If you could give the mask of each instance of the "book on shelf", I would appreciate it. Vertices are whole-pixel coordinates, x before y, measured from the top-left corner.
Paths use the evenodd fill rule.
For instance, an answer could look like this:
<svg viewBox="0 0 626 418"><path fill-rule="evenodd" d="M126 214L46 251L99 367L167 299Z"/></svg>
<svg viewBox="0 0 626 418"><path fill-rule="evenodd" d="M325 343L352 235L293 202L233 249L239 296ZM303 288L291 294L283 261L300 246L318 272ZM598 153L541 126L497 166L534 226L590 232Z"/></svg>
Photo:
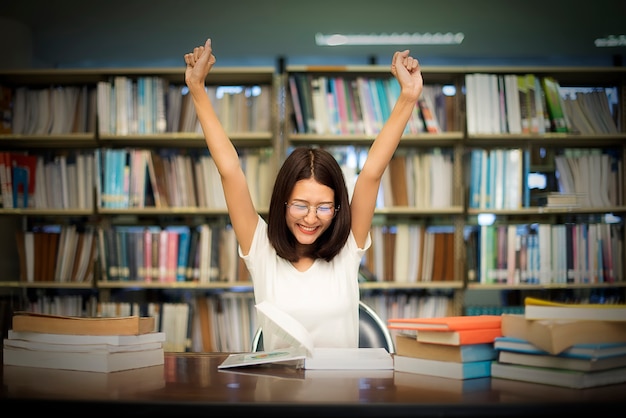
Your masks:
<svg viewBox="0 0 626 418"><path fill-rule="evenodd" d="M4 85L0 85L0 134L11 134L13 130L13 89L10 87Z"/></svg>
<svg viewBox="0 0 626 418"><path fill-rule="evenodd" d="M471 362L453 362L427 359L397 355L393 355L394 365L394 370L398 372L405 372L457 379L469 379L486 377L490 377L491 360Z"/></svg>
<svg viewBox="0 0 626 418"><path fill-rule="evenodd" d="M430 343L456 346L470 344L493 343L494 339L502 335L500 328L486 328L482 329L470 329L454 331L437 331L423 330L417 331L417 341Z"/></svg>
<svg viewBox="0 0 626 418"><path fill-rule="evenodd" d="M546 76L541 78L541 86L543 89L545 97L545 101L549 116L551 129L553 132L566 133L569 131L569 125L566 112L560 90L560 83L553 77Z"/></svg>
<svg viewBox="0 0 626 418"><path fill-rule="evenodd" d="M396 329L428 330L451 331L474 329L496 328L500 328L501 324L501 319L500 315L475 315L473 316L451 316L423 318L391 318L387 321L389 328Z"/></svg>
<svg viewBox="0 0 626 418"><path fill-rule="evenodd" d="M543 350L552 354L557 354L576 344L615 343L626 343L626 321L622 322L618 321L550 319L527 320L523 314L502 314L502 336L526 340Z"/></svg>
<svg viewBox="0 0 626 418"><path fill-rule="evenodd" d="M390 353L384 348L343 348L315 347L311 336L300 322L268 301L264 301L256 305L258 315L266 319L264 329L270 329L282 336L288 347L274 350L248 353L232 353L217 367L220 369L274 363L286 363L309 370L347 370L372 369L389 370L393 369L393 359Z"/></svg>
<svg viewBox="0 0 626 418"><path fill-rule="evenodd" d="M622 343L583 343L575 344L564 350L557 353L551 353L524 339L503 336L496 338L493 345L495 350L502 351L511 351L523 353L538 354L547 354L563 356L575 358L592 359L600 359L608 357L621 356L626 355L626 342Z"/></svg>
<svg viewBox="0 0 626 418"><path fill-rule="evenodd" d="M12 177L12 173L10 157L10 152L4 151L0 151L0 188L2 200L2 208L13 208L14 200L13 196Z"/></svg>
<svg viewBox="0 0 626 418"><path fill-rule="evenodd" d="M416 337L411 335L400 334L396 336L395 343L396 354L402 356L453 362L466 362L492 360L497 359L497 353L492 343L488 343L457 345L448 345L419 342Z"/></svg>
<svg viewBox="0 0 626 418"><path fill-rule="evenodd" d="M597 358L580 358L563 355L540 354L516 352L513 351L501 350L498 355L498 362L503 363L552 368L573 370L586 371L594 371L611 369L621 367L626 367L626 355Z"/></svg>
<svg viewBox="0 0 626 418"><path fill-rule="evenodd" d="M553 192L549 192L538 196L538 205L541 206L556 208L561 207L582 207L587 198L585 193L567 193Z"/></svg>
<svg viewBox="0 0 626 418"><path fill-rule="evenodd" d="M526 319L569 319L615 321L622 322L626 321L626 304L618 304L578 303L561 303L530 297L525 297L525 315Z"/></svg>
<svg viewBox="0 0 626 418"><path fill-rule="evenodd" d="M45 333L68 334L101 335L133 335L149 333L155 331L155 317L126 316L122 317L84 317L43 314L30 312L18 311L13 315L12 324L12 330L19 331L40 332Z"/></svg>
<svg viewBox="0 0 626 418"><path fill-rule="evenodd" d="M24 154L16 152L9 153L12 173L11 172L12 184L13 208L35 208L35 191L37 164L38 158L36 155Z"/></svg>
<svg viewBox="0 0 626 418"><path fill-rule="evenodd" d="M592 371L584 371L542 367L500 363L496 361L491 364L491 375L492 379L506 379L579 389L597 387L626 382L626 367L620 367L606 370Z"/></svg>

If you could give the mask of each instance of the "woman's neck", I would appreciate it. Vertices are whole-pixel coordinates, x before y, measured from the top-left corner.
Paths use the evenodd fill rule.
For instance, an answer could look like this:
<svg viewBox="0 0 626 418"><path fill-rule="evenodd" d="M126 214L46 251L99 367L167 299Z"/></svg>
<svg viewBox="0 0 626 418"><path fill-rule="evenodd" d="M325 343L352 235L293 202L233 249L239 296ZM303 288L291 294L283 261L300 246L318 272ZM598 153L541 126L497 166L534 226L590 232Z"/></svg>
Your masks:
<svg viewBox="0 0 626 418"><path fill-rule="evenodd" d="M297 261L291 263L298 271L302 272L306 271L314 264L315 260L314 258L306 256L301 256Z"/></svg>

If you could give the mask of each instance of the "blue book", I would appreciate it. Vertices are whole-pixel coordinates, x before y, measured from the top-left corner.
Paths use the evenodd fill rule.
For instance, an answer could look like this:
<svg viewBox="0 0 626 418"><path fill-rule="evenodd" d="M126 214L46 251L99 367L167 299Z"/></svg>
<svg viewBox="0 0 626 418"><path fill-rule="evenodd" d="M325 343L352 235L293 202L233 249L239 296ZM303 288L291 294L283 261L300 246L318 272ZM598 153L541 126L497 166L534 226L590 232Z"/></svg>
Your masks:
<svg viewBox="0 0 626 418"><path fill-rule="evenodd" d="M469 200L468 204L470 208L480 208L481 200L481 189L482 159L484 154L484 150L478 149L473 149L471 152L469 193Z"/></svg>
<svg viewBox="0 0 626 418"><path fill-rule="evenodd" d="M608 357L621 356L626 356L626 343L595 343L591 344L576 344L565 350L560 352L557 356L565 357L591 359L600 359ZM540 355L549 354L548 352L541 349L526 340L510 337L496 337L494 341L494 348L498 351L512 351L521 353L540 354Z"/></svg>
<svg viewBox="0 0 626 418"><path fill-rule="evenodd" d="M375 85L377 89L380 103L381 111L384 123L389 117L390 113L390 106L388 97L388 93L387 89L385 85L387 80L381 79L375 79Z"/></svg>
<svg viewBox="0 0 626 418"><path fill-rule="evenodd" d="M491 365L492 361L458 362L443 361L403 356L395 354L394 357L394 371L401 372L416 373L425 375L443 377L462 380L469 379L487 377L491 376Z"/></svg>
<svg viewBox="0 0 626 418"><path fill-rule="evenodd" d="M115 246L117 254L117 259L118 263L117 268L118 280L126 281L130 279L129 259L128 248L128 237L127 239L129 233L127 229L118 225L115 229Z"/></svg>
<svg viewBox="0 0 626 418"><path fill-rule="evenodd" d="M186 281L186 272L188 261L190 244L191 232L190 228L187 226L168 226L167 229L171 230L176 232L178 236L178 251L177 258L176 281Z"/></svg>
<svg viewBox="0 0 626 418"><path fill-rule="evenodd" d="M415 335L405 334L398 334L396 337L396 354L403 356L435 360L457 362L470 362L492 360L496 359L498 353L494 348L492 343L470 344L454 346L428 343L417 341Z"/></svg>
<svg viewBox="0 0 626 418"><path fill-rule="evenodd" d="M579 389L601 386L626 382L626 367L619 367L605 370L587 371L521 365L507 363L493 362L491 370L492 378L494 383L498 379L506 379Z"/></svg>
<svg viewBox="0 0 626 418"><path fill-rule="evenodd" d="M144 227L136 225L119 225L115 227L117 238L116 243L120 246L117 251L121 252L119 261L123 264L118 265L118 275L120 279L136 281L143 281L145 277L143 266L144 266L144 248L143 235Z"/></svg>
<svg viewBox="0 0 626 418"><path fill-rule="evenodd" d="M585 358L560 354L559 355L530 353L502 350L500 349L498 359L499 363L513 364L537 367L583 371L596 371L612 369L620 367L626 367L626 355L614 356L598 358Z"/></svg>

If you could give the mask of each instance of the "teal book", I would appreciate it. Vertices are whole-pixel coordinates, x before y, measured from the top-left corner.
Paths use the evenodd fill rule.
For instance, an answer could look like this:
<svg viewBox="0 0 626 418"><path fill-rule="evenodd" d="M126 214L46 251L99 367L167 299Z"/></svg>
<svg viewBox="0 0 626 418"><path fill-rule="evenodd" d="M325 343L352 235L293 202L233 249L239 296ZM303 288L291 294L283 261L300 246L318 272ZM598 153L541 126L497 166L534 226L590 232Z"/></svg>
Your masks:
<svg viewBox="0 0 626 418"><path fill-rule="evenodd" d="M486 377L490 376L491 360L484 361L466 362L454 362L426 359L397 355L394 356L394 370L400 372L404 372L457 379L469 379Z"/></svg>
<svg viewBox="0 0 626 418"><path fill-rule="evenodd" d="M176 262L176 281L186 281L186 273L188 262L190 246L191 232L190 227L183 225L179 225L175 226L171 225L166 229L177 234L178 238L178 244Z"/></svg>
<svg viewBox="0 0 626 418"><path fill-rule="evenodd" d="M468 204L470 208L480 208L481 200L481 189L482 159L486 154L485 150L479 149L472 149L470 153L470 174L469 178L470 182L469 187L469 199Z"/></svg>
<svg viewBox="0 0 626 418"><path fill-rule="evenodd" d="M593 371L584 371L531 366L493 362L491 369L491 377L497 379L499 378L513 380L579 389L603 386L626 382L626 367L619 367L605 370Z"/></svg>
<svg viewBox="0 0 626 418"><path fill-rule="evenodd" d="M495 360L498 354L492 343L468 344L456 346L428 343L418 341L414 335L404 334L398 334L396 337L396 354L403 356L434 360L466 363L478 361Z"/></svg>
<svg viewBox="0 0 626 418"><path fill-rule="evenodd" d="M498 358L499 363L516 364L529 366L544 367L562 369L584 371L595 371L626 367L626 355L605 357L601 358L586 358L563 355L525 353L504 350L500 350Z"/></svg>
<svg viewBox="0 0 626 418"><path fill-rule="evenodd" d="M564 357L590 359L599 359L618 356L626 356L626 343L595 343L575 344L561 352L557 355ZM542 355L551 354L526 340L512 337L502 337L497 337L494 342L494 348L498 351L508 351Z"/></svg>

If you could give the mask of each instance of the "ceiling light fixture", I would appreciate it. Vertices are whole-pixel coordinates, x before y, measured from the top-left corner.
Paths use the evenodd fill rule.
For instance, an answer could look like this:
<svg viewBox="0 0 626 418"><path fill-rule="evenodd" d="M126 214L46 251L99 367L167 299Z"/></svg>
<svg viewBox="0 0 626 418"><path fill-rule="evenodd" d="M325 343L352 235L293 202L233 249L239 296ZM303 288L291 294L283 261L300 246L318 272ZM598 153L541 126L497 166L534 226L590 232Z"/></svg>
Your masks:
<svg viewBox="0 0 626 418"><path fill-rule="evenodd" d="M610 35L605 38L599 38L594 41L595 47L607 47L626 46L626 35Z"/></svg>
<svg viewBox="0 0 626 418"><path fill-rule="evenodd" d="M371 34L325 34L317 33L315 36L316 45L321 46L360 45L368 46L377 45L458 45L462 43L464 39L464 33L449 33L426 33L422 34L418 33L413 33Z"/></svg>

